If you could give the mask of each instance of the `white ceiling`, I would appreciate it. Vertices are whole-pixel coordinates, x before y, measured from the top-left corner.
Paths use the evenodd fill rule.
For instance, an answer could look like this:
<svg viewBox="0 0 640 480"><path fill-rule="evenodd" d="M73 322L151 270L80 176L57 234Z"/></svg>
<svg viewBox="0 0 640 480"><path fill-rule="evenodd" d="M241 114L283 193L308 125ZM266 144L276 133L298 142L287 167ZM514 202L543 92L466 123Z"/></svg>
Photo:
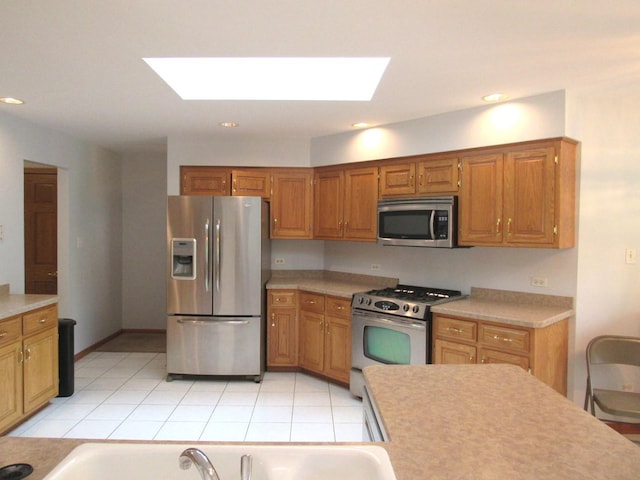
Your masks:
<svg viewBox="0 0 640 480"><path fill-rule="evenodd" d="M309 138L347 131L356 120L380 125L481 105L480 96L499 90L515 98L557 90L587 88L640 80L640 0L170 0L1 0L0 11L0 96L13 96L27 101L23 106L0 105L0 111L86 139L119 152L163 147L166 137L173 134L238 135ZM183 101L149 68L142 58L166 56L234 57L255 56L390 56L390 63L372 102ZM224 121L240 122L240 128L223 130L217 123Z"/></svg>

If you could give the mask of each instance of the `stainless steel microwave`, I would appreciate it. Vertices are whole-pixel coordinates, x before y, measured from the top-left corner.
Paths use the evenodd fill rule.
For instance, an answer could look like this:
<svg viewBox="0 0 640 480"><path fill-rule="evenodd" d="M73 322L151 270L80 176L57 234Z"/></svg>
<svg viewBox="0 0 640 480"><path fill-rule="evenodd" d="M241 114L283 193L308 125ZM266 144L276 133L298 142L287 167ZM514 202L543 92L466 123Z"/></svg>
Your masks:
<svg viewBox="0 0 640 480"><path fill-rule="evenodd" d="M378 242L384 245L424 247L452 248L457 246L457 196L448 196L446 197L427 197L421 198L381 200L378 204Z"/></svg>

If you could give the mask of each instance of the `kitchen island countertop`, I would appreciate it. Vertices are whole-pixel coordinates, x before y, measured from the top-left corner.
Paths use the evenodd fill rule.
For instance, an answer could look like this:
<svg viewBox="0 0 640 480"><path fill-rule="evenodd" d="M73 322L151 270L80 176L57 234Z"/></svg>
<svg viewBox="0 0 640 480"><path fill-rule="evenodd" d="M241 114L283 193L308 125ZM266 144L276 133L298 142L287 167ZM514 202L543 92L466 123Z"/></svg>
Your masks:
<svg viewBox="0 0 640 480"><path fill-rule="evenodd" d="M55 295L31 294L10 294L8 285L0 285L0 319L4 319L16 315L20 315L26 312L51 305L58 302L58 297Z"/></svg>
<svg viewBox="0 0 640 480"><path fill-rule="evenodd" d="M364 374L390 440L386 445L403 447L388 449L398 480L503 479L531 479L560 480L575 479L630 480L640 478L640 448L519 367L511 365L475 365L373 366L365 368Z"/></svg>

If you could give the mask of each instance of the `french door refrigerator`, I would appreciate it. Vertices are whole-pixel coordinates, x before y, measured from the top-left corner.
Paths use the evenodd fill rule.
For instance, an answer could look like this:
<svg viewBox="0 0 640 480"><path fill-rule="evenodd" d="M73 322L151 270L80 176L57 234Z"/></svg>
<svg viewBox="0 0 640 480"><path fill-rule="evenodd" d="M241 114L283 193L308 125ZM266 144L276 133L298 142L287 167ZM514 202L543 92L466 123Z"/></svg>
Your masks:
<svg viewBox="0 0 640 480"><path fill-rule="evenodd" d="M265 286L270 276L270 257L268 204L258 197L168 196L167 214L168 275L167 282L167 381L178 375L203 375L248 376L261 381L265 368L265 294Z"/></svg>

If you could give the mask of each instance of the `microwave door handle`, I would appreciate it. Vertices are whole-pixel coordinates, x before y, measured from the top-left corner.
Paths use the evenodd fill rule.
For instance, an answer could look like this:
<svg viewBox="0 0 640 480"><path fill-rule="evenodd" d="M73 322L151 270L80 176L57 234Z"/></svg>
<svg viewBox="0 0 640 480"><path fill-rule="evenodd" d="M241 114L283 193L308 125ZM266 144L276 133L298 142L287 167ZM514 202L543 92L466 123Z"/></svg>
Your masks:
<svg viewBox="0 0 640 480"><path fill-rule="evenodd" d="M435 240L435 231L434 227L436 211L435 209L431 210L430 214L429 227L430 238L431 240Z"/></svg>

